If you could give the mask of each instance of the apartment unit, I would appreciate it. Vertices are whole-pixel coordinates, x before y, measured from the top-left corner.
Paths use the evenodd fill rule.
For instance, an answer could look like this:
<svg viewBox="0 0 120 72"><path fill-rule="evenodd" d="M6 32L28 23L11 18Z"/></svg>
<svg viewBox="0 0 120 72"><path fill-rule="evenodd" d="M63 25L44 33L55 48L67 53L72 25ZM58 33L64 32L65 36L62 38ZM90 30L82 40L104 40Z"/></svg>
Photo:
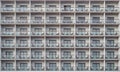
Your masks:
<svg viewBox="0 0 120 72"><path fill-rule="evenodd" d="M0 72L9 71L15 72L22 71L36 71L40 72L44 71L59 71L64 72L68 71L77 72L120 72L120 17L120 0L0 0L0 55Z"/></svg>

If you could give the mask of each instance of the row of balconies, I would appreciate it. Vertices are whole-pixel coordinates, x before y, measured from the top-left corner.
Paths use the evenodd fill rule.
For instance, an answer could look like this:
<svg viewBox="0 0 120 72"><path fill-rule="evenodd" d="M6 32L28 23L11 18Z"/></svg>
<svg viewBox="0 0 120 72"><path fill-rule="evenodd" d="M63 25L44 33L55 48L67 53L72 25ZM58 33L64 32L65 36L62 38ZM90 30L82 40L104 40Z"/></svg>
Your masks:
<svg viewBox="0 0 120 72"><path fill-rule="evenodd" d="M88 11L93 12L99 12L97 13L102 12L119 12L119 7L109 8L107 7L103 8L105 7L96 8L90 7L92 8L87 7L79 8L78 7L74 8L75 7L71 8L73 7L65 8L67 7L63 8L61 8L57 7L59 8L55 7L51 8L52 7L46 8L27 8L25 7L21 8L17 8L7 7L9 8L5 7L7 8L3 7L5 8L1 8L1 11L4 11L2 12L7 11L9 12L10 11L23 12L27 12L32 11L30 12L34 11L32 12L38 12L36 11L41 12L57 12L61 11L65 12L63 11L68 12L73 12L71 11L75 12L73 11L80 12L90 12Z"/></svg>
<svg viewBox="0 0 120 72"><path fill-rule="evenodd" d="M21 24L28 24L26 23L35 24L45 24L43 23L50 24L60 24L58 23L65 24L75 24L73 23L80 24L119 24L120 23L119 20L1 20L1 23L4 24L15 24L15 23L19 24L23 23Z"/></svg>
<svg viewBox="0 0 120 72"><path fill-rule="evenodd" d="M30 71L28 70L37 71L60 71L58 70L63 71L75 71L73 70L78 71L118 71L119 70L118 66L105 66L107 67L101 66L96 67L94 66L89 66L91 67L85 66L74 66L76 67L72 66L61 66L61 68L60 70L58 66L53 67L49 66L46 67L40 66L41 67L37 66L31 66L33 67L26 66L28 67L17 66L16 68L14 67L7 67L5 66L1 68L1 70L6 71L14 71L16 69L18 71ZM31 69L30 70L30 68L31 68ZM90 68L90 69L89 70L89 68Z"/></svg>
<svg viewBox="0 0 120 72"><path fill-rule="evenodd" d="M84 55L85 56L77 55L74 57L74 55L71 54L68 54L68 55L62 54L61 57L59 55L56 54L56 55L50 55L50 54L47 54L46 57L41 54L38 54L38 55L32 54L31 56L27 54L19 55L16 54L16 56L12 54L9 55L3 55L1 54L2 55L2 58L4 60L4 59L10 59L10 60L14 60L14 59L26 59L27 60L27 59L33 59L34 60L34 59L43 59L44 60L45 57L46 59L55 59L56 60L56 59L73 59L73 60L76 59L76 60L79 59L79 60L88 60L91 59L91 60L100 60L101 59L101 60L104 60L104 55L98 55L98 56L95 55L95 56L94 55L90 55L90 58L89 55ZM119 58L118 55L112 55L112 56L111 55L105 55L105 60L110 60L113 59L113 60L118 60ZM60 57L60 58L59 57Z"/></svg>
<svg viewBox="0 0 120 72"><path fill-rule="evenodd" d="M119 47L117 43L111 44L106 44L105 47L103 43L99 44L90 44L90 47L89 44L75 44L76 46L75 47L87 47L96 48L94 47L102 48L106 47L107 48L118 48ZM24 47L24 48L29 47L27 48L31 47L35 48L44 47L44 44L43 43L39 44L32 44L30 47L29 44L15 44L17 45L13 44L2 44L2 46L0 47L6 48L7 47L11 48L16 47L21 47L19 48ZM64 48L74 48L74 43L73 45L72 43L70 44L60 44L62 45L56 44L47 44L46 47L59 47L60 46Z"/></svg>
<svg viewBox="0 0 120 72"><path fill-rule="evenodd" d="M20 36L24 36L28 35L31 36L29 35L38 36L45 35L45 32L12 32L2 31L2 34L0 35L7 35L7 36L11 35L15 36L13 35ZM74 32L61 32L63 33L55 32L48 32L47 30L46 35L55 35L53 36L57 35L55 36L60 35L64 35L62 36L66 35L64 36L74 35ZM110 36L110 35L114 36L115 34L115 36L119 34L118 33L117 31L111 32L106 31L105 33L106 37L107 35ZM100 32L90 32L90 35L95 35L99 36L104 35L104 32L102 31ZM80 36L85 35L87 35L85 36L89 35L89 32L85 32L87 31L83 32L76 32L75 36L76 35L82 35Z"/></svg>

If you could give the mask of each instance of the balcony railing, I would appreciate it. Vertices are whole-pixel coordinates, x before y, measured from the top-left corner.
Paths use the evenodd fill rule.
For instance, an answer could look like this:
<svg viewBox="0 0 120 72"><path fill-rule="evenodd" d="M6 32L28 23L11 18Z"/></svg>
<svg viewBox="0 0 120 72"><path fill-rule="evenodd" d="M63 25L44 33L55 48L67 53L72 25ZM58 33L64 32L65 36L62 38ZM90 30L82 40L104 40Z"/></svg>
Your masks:
<svg viewBox="0 0 120 72"><path fill-rule="evenodd" d="M76 23L79 24L88 24L88 20L76 20Z"/></svg>
<svg viewBox="0 0 120 72"><path fill-rule="evenodd" d="M13 54L7 55L3 55L2 53L2 59L14 59L14 55Z"/></svg>
<svg viewBox="0 0 120 72"><path fill-rule="evenodd" d="M76 47L88 47L88 44L84 43L86 44L78 44L77 42Z"/></svg>
<svg viewBox="0 0 120 72"><path fill-rule="evenodd" d="M2 47L9 47L10 48L15 47L15 44L2 44Z"/></svg>
<svg viewBox="0 0 120 72"><path fill-rule="evenodd" d="M102 67L104 66L96 67L91 66L91 70L94 71L101 71L105 68Z"/></svg>
<svg viewBox="0 0 120 72"><path fill-rule="evenodd" d="M19 71L27 71L31 68L27 67L18 66L17 69Z"/></svg>
<svg viewBox="0 0 120 72"><path fill-rule="evenodd" d="M55 67L47 67L46 70L51 71L58 71L58 67L57 66Z"/></svg>
<svg viewBox="0 0 120 72"><path fill-rule="evenodd" d="M76 68L77 71L87 71L88 69L87 65L86 67L82 66L84 67L78 66Z"/></svg>
<svg viewBox="0 0 120 72"><path fill-rule="evenodd" d="M3 66L5 67L1 67L1 70L4 71L14 71L15 70L14 67L10 66L10 67Z"/></svg>
<svg viewBox="0 0 120 72"><path fill-rule="evenodd" d="M46 57L48 59L58 59L58 55L51 55L47 54Z"/></svg>
<svg viewBox="0 0 120 72"><path fill-rule="evenodd" d="M35 36L39 36L44 35L44 32L38 32L32 31L31 34Z"/></svg>
<svg viewBox="0 0 120 72"><path fill-rule="evenodd" d="M114 32L110 31L105 33L107 34L105 35L117 35L119 33L115 31Z"/></svg>
<svg viewBox="0 0 120 72"><path fill-rule="evenodd" d="M107 71L118 71L118 66L112 66L114 67L110 66L106 66L105 69Z"/></svg>
<svg viewBox="0 0 120 72"><path fill-rule="evenodd" d="M105 20L105 23L108 24L118 24L119 22L119 20L115 19L117 20Z"/></svg>
<svg viewBox="0 0 120 72"><path fill-rule="evenodd" d="M59 47L59 44L55 43L57 44L47 44L47 47Z"/></svg>
<svg viewBox="0 0 120 72"><path fill-rule="evenodd" d="M31 11L30 10L30 8L16 8L16 11L21 12Z"/></svg>
<svg viewBox="0 0 120 72"><path fill-rule="evenodd" d="M36 66L32 66L32 70L35 71L43 71L44 69L44 67L40 66L41 67L38 66L34 67Z"/></svg>
<svg viewBox="0 0 120 72"><path fill-rule="evenodd" d="M16 32L16 35L30 35L30 32L26 32L28 31L24 32Z"/></svg>
<svg viewBox="0 0 120 72"><path fill-rule="evenodd" d="M64 66L60 68L62 69L60 70L65 71L72 71L73 69L73 67L72 66L66 67Z"/></svg>
<svg viewBox="0 0 120 72"><path fill-rule="evenodd" d="M46 23L49 24L57 24L59 20L46 20Z"/></svg>
<svg viewBox="0 0 120 72"><path fill-rule="evenodd" d="M28 44L17 44L17 47L28 47Z"/></svg>
<svg viewBox="0 0 120 72"><path fill-rule="evenodd" d="M76 35L88 35L88 32L84 31L85 32L76 32Z"/></svg>
<svg viewBox="0 0 120 72"><path fill-rule="evenodd" d="M42 8L33 7L32 9L31 7L31 12L44 12L45 10L46 9Z"/></svg>
<svg viewBox="0 0 120 72"><path fill-rule="evenodd" d="M11 11L14 11L15 9L11 7L7 7L5 8L5 7L0 9L3 11L9 11L7 12Z"/></svg>
<svg viewBox="0 0 120 72"><path fill-rule="evenodd" d="M94 19L90 20L91 22L91 24L103 24L104 22L104 20L99 19L101 20L95 20Z"/></svg>
<svg viewBox="0 0 120 72"><path fill-rule="evenodd" d="M33 59L43 59L44 58L43 55L39 54L39 55L32 54L31 57Z"/></svg>
<svg viewBox="0 0 120 72"><path fill-rule="evenodd" d="M37 47L35 48L39 47L43 47L45 45L42 43L40 44L31 44L32 47Z"/></svg>
<svg viewBox="0 0 120 72"><path fill-rule="evenodd" d="M1 20L1 24L14 24L15 22L15 20Z"/></svg>
<svg viewBox="0 0 120 72"><path fill-rule="evenodd" d="M91 44L91 47L102 47L104 45L100 43L98 44Z"/></svg>
<svg viewBox="0 0 120 72"><path fill-rule="evenodd" d="M110 8L106 7L105 10L107 12L118 12L119 11L119 7Z"/></svg>
<svg viewBox="0 0 120 72"><path fill-rule="evenodd" d="M73 20L61 20L61 23L64 24L72 24L73 22Z"/></svg>
<svg viewBox="0 0 120 72"><path fill-rule="evenodd" d="M59 11L59 8L55 7L51 8L51 7L47 8L46 7L46 11L50 12L54 12Z"/></svg>
<svg viewBox="0 0 120 72"><path fill-rule="evenodd" d="M89 11L89 8L88 7L82 8L78 8L80 7L76 8L76 11L81 12L85 12Z"/></svg>
<svg viewBox="0 0 120 72"><path fill-rule="evenodd" d="M118 44L116 43L112 44L106 44L106 47L118 47Z"/></svg>
<svg viewBox="0 0 120 72"><path fill-rule="evenodd" d="M93 7L89 9L93 12L99 12L104 11L104 8L100 7L101 8L95 8Z"/></svg>
<svg viewBox="0 0 120 72"><path fill-rule="evenodd" d="M73 47L73 44L61 44L61 47Z"/></svg>
<svg viewBox="0 0 120 72"><path fill-rule="evenodd" d="M8 32L2 31L2 35L14 35L14 32Z"/></svg>
<svg viewBox="0 0 120 72"><path fill-rule="evenodd" d="M102 35L104 33L102 32L91 32L91 35Z"/></svg>
<svg viewBox="0 0 120 72"><path fill-rule="evenodd" d="M91 54L91 59L102 59L103 57L103 55L96 56L92 55Z"/></svg>
<svg viewBox="0 0 120 72"><path fill-rule="evenodd" d="M76 58L79 59L88 59L88 55L83 56L77 55L76 54Z"/></svg>
<svg viewBox="0 0 120 72"><path fill-rule="evenodd" d="M59 35L59 32L51 32L47 31L46 34L49 35Z"/></svg>
<svg viewBox="0 0 120 72"><path fill-rule="evenodd" d="M106 55L105 58L108 59L118 59L118 55L112 55L114 56L110 55Z"/></svg>
<svg viewBox="0 0 120 72"><path fill-rule="evenodd" d="M62 55L61 58L64 59L72 59L72 55L71 54L69 55Z"/></svg>
<svg viewBox="0 0 120 72"><path fill-rule="evenodd" d="M42 20L30 20L30 23L33 24L43 24L44 22L43 18Z"/></svg>
<svg viewBox="0 0 120 72"><path fill-rule="evenodd" d="M64 32L63 30L62 35L73 35L73 32Z"/></svg>
<svg viewBox="0 0 120 72"><path fill-rule="evenodd" d="M29 59L30 58L28 54L21 55L19 54L15 56L17 57L15 58L20 59Z"/></svg>
<svg viewBox="0 0 120 72"><path fill-rule="evenodd" d="M73 9L75 8L70 7L72 8L61 8L61 11L70 11L70 12L75 10Z"/></svg>
<svg viewBox="0 0 120 72"><path fill-rule="evenodd" d="M19 24L24 24L29 23L29 20L16 20L16 23Z"/></svg>

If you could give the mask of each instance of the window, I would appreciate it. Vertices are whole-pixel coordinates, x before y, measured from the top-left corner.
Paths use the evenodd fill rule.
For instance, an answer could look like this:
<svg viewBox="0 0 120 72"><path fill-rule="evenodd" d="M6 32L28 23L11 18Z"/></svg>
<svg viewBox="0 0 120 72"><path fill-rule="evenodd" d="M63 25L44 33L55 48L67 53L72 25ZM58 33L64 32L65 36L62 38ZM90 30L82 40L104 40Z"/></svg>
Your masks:
<svg viewBox="0 0 120 72"><path fill-rule="evenodd" d="M92 56L95 57L100 57L100 51L92 51Z"/></svg>
<svg viewBox="0 0 120 72"><path fill-rule="evenodd" d="M27 32L27 28L20 28L20 32Z"/></svg>
<svg viewBox="0 0 120 72"><path fill-rule="evenodd" d="M42 20L42 17L36 17L33 19L38 20Z"/></svg>
<svg viewBox="0 0 120 72"><path fill-rule="evenodd" d="M14 18L12 17L5 17L5 20L12 20Z"/></svg>
<svg viewBox="0 0 120 72"><path fill-rule="evenodd" d="M85 32L85 28L78 28L78 32Z"/></svg>
<svg viewBox="0 0 120 72"><path fill-rule="evenodd" d="M35 44L41 44L42 42L42 40L35 40Z"/></svg>
<svg viewBox="0 0 120 72"><path fill-rule="evenodd" d="M10 68L10 71L13 67L13 63L6 63L6 67L8 71Z"/></svg>
<svg viewBox="0 0 120 72"><path fill-rule="evenodd" d="M100 44L100 40L92 40L92 44Z"/></svg>
<svg viewBox="0 0 120 72"><path fill-rule="evenodd" d="M14 7L12 6L14 5L5 5L5 7L10 8Z"/></svg>
<svg viewBox="0 0 120 72"><path fill-rule="evenodd" d="M63 20L71 20L71 17L64 17Z"/></svg>
<svg viewBox="0 0 120 72"><path fill-rule="evenodd" d="M85 5L78 5L78 9L83 11L84 9L85 11Z"/></svg>
<svg viewBox="0 0 120 72"><path fill-rule="evenodd" d="M81 69L85 67L85 63L78 63L78 67L82 68Z"/></svg>
<svg viewBox="0 0 120 72"><path fill-rule="evenodd" d="M114 32L114 28L107 28L107 32Z"/></svg>
<svg viewBox="0 0 120 72"><path fill-rule="evenodd" d="M86 52L84 51L78 51L78 56L83 57L87 56L86 55Z"/></svg>
<svg viewBox="0 0 120 72"><path fill-rule="evenodd" d="M107 57L111 57L114 58L114 51L107 51L106 53Z"/></svg>
<svg viewBox="0 0 120 72"><path fill-rule="evenodd" d="M56 8L56 5L49 5L50 8Z"/></svg>
<svg viewBox="0 0 120 72"><path fill-rule="evenodd" d="M43 6L41 5L34 5L35 8L39 8Z"/></svg>
<svg viewBox="0 0 120 72"><path fill-rule="evenodd" d="M27 51L20 51L20 55L18 55L22 58L26 58L27 54Z"/></svg>
<svg viewBox="0 0 120 72"><path fill-rule="evenodd" d="M67 66L67 68L71 67L71 63L63 63L63 67L66 68Z"/></svg>
<svg viewBox="0 0 120 72"><path fill-rule="evenodd" d="M37 68L37 69L41 67L42 67L42 63L35 63L35 68Z"/></svg>
<svg viewBox="0 0 120 72"><path fill-rule="evenodd" d="M55 40L49 40L49 44L56 44L57 41Z"/></svg>
<svg viewBox="0 0 120 72"><path fill-rule="evenodd" d="M114 45L114 40L107 40L107 44L110 45Z"/></svg>
<svg viewBox="0 0 120 72"><path fill-rule="evenodd" d="M85 17L78 17L78 20L81 22L85 22Z"/></svg>
<svg viewBox="0 0 120 72"><path fill-rule="evenodd" d="M71 9L71 5L64 5L64 10L70 10Z"/></svg>
<svg viewBox="0 0 120 72"><path fill-rule="evenodd" d="M62 32L71 32L71 28L63 28L64 31Z"/></svg>
<svg viewBox="0 0 120 72"><path fill-rule="evenodd" d="M71 44L71 40L65 40L64 39L63 44Z"/></svg>
<svg viewBox="0 0 120 72"><path fill-rule="evenodd" d="M107 23L114 23L114 17L107 17Z"/></svg>
<svg viewBox="0 0 120 72"><path fill-rule="evenodd" d="M85 40L78 40L78 44L85 44Z"/></svg>
<svg viewBox="0 0 120 72"><path fill-rule="evenodd" d="M107 67L109 70L113 70L114 68L114 63L107 63L107 65L106 63Z"/></svg>
<svg viewBox="0 0 120 72"><path fill-rule="evenodd" d="M8 32L12 32L13 30L13 28L5 28L5 31Z"/></svg>
<svg viewBox="0 0 120 72"><path fill-rule="evenodd" d="M99 23L100 21L100 17L93 17L92 20L93 23Z"/></svg>
<svg viewBox="0 0 120 72"><path fill-rule="evenodd" d="M35 57L39 57L42 56L42 52L40 51L34 51L34 53Z"/></svg>
<svg viewBox="0 0 120 72"><path fill-rule="evenodd" d="M49 28L49 32L56 32L56 28Z"/></svg>
<svg viewBox="0 0 120 72"><path fill-rule="evenodd" d="M94 71L95 70L99 68L100 68L100 63L92 63L92 67Z"/></svg>
<svg viewBox="0 0 120 72"><path fill-rule="evenodd" d="M49 63L50 70L51 69L56 68L56 63Z"/></svg>
<svg viewBox="0 0 120 72"><path fill-rule="evenodd" d="M5 44L13 44L13 40L5 40Z"/></svg>
<svg viewBox="0 0 120 72"><path fill-rule="evenodd" d="M94 5L92 6L95 11L98 10L100 10L100 5Z"/></svg>
<svg viewBox="0 0 120 72"><path fill-rule="evenodd" d="M27 40L20 40L20 44L27 44Z"/></svg>
<svg viewBox="0 0 120 72"><path fill-rule="evenodd" d="M20 63L20 67L22 71L23 70L27 68L27 63Z"/></svg>
<svg viewBox="0 0 120 72"><path fill-rule="evenodd" d="M7 51L6 50L5 55L9 57L9 56L13 55L13 52L11 51Z"/></svg>
<svg viewBox="0 0 120 72"><path fill-rule="evenodd" d="M71 56L71 52L69 51L63 51L63 56L66 57L70 57Z"/></svg>
<svg viewBox="0 0 120 72"><path fill-rule="evenodd" d="M56 17L49 17L49 20L56 20Z"/></svg>
<svg viewBox="0 0 120 72"><path fill-rule="evenodd" d="M114 5L107 5L107 10L111 10L109 11L114 10Z"/></svg>
<svg viewBox="0 0 120 72"><path fill-rule="evenodd" d="M42 32L42 28L34 28L34 32Z"/></svg>
<svg viewBox="0 0 120 72"><path fill-rule="evenodd" d="M92 28L92 31L95 32L100 32L100 28Z"/></svg>
<svg viewBox="0 0 120 72"><path fill-rule="evenodd" d="M27 17L20 17L20 20L27 20Z"/></svg>
<svg viewBox="0 0 120 72"><path fill-rule="evenodd" d="M49 51L49 56L51 57L55 57L56 55L56 51Z"/></svg>
<svg viewBox="0 0 120 72"><path fill-rule="evenodd" d="M27 8L27 5L20 5L20 8Z"/></svg>

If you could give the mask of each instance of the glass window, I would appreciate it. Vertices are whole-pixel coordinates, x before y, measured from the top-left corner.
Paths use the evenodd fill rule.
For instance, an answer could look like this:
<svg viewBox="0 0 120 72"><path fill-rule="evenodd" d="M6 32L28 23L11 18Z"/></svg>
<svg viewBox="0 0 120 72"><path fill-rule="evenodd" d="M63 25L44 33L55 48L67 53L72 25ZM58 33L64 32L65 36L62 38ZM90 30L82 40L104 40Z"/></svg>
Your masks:
<svg viewBox="0 0 120 72"><path fill-rule="evenodd" d="M100 63L92 63L92 65L93 69L100 68Z"/></svg>
<svg viewBox="0 0 120 72"><path fill-rule="evenodd" d="M95 57L99 57L100 55L100 51L92 51L92 56Z"/></svg>
<svg viewBox="0 0 120 72"><path fill-rule="evenodd" d="M13 44L13 40L5 40L5 44Z"/></svg>
<svg viewBox="0 0 120 72"><path fill-rule="evenodd" d="M6 68L9 69L13 68L13 63L6 63Z"/></svg>
<svg viewBox="0 0 120 72"><path fill-rule="evenodd" d="M71 54L71 52L69 51L63 51L63 56L65 57L69 57Z"/></svg>
<svg viewBox="0 0 120 72"><path fill-rule="evenodd" d="M71 5L64 5L64 10L67 10L71 9Z"/></svg>
<svg viewBox="0 0 120 72"><path fill-rule="evenodd" d="M20 5L20 8L27 8L27 5Z"/></svg>
<svg viewBox="0 0 120 72"><path fill-rule="evenodd" d="M5 31L8 32L12 32L13 30L13 28L5 28Z"/></svg>
<svg viewBox="0 0 120 72"><path fill-rule="evenodd" d="M100 44L100 40L92 40L92 44Z"/></svg>
<svg viewBox="0 0 120 72"><path fill-rule="evenodd" d="M49 17L49 20L56 20L56 17Z"/></svg>
<svg viewBox="0 0 120 72"><path fill-rule="evenodd" d="M100 5L94 5L92 6L94 10L99 10L100 9Z"/></svg>
<svg viewBox="0 0 120 72"><path fill-rule="evenodd" d="M25 69L27 68L27 63L20 63L20 68L24 70Z"/></svg>
<svg viewBox="0 0 120 72"><path fill-rule="evenodd" d="M49 51L49 55L52 56L56 55L56 51Z"/></svg>
<svg viewBox="0 0 120 72"><path fill-rule="evenodd" d="M78 5L78 7L80 10L84 10L85 9L85 5Z"/></svg>
<svg viewBox="0 0 120 72"><path fill-rule="evenodd" d="M107 40L107 44L112 45L114 45L114 40Z"/></svg>
<svg viewBox="0 0 120 72"><path fill-rule="evenodd" d="M35 8L39 8L43 6L41 5L34 5Z"/></svg>
<svg viewBox="0 0 120 72"><path fill-rule="evenodd" d="M35 63L35 68L37 68L42 67L42 63Z"/></svg>
<svg viewBox="0 0 120 72"><path fill-rule="evenodd" d="M54 68L56 67L56 63L49 63L49 67Z"/></svg>
<svg viewBox="0 0 120 72"><path fill-rule="evenodd" d="M95 32L100 32L100 28L92 28L92 31Z"/></svg>
<svg viewBox="0 0 120 72"><path fill-rule="evenodd" d="M27 55L27 51L20 51L20 56L21 58L25 58Z"/></svg>
<svg viewBox="0 0 120 72"><path fill-rule="evenodd" d="M63 63L63 67L67 68L65 67L71 67L71 63Z"/></svg>
<svg viewBox="0 0 120 72"><path fill-rule="evenodd" d="M85 40L78 40L78 44L85 44Z"/></svg>
<svg viewBox="0 0 120 72"><path fill-rule="evenodd" d="M114 17L107 17L107 22L109 23L113 23L114 21Z"/></svg>
<svg viewBox="0 0 120 72"><path fill-rule="evenodd" d="M12 20L14 18L12 17L5 17L5 20Z"/></svg>
<svg viewBox="0 0 120 72"><path fill-rule="evenodd" d="M78 56L83 57L85 57L86 53L85 51L78 51Z"/></svg>
<svg viewBox="0 0 120 72"><path fill-rule="evenodd" d="M49 32L56 32L56 28L49 28Z"/></svg>
<svg viewBox="0 0 120 72"><path fill-rule="evenodd" d="M34 31L37 32L41 32L42 30L42 28L34 28Z"/></svg>
<svg viewBox="0 0 120 72"><path fill-rule="evenodd" d="M37 20L41 20L43 18L41 17L36 17L33 19Z"/></svg>
<svg viewBox="0 0 120 72"><path fill-rule="evenodd" d="M49 5L50 8L56 8L56 5Z"/></svg>
<svg viewBox="0 0 120 72"><path fill-rule="evenodd" d="M42 40L35 40L35 44L41 44L42 42Z"/></svg>
<svg viewBox="0 0 120 72"><path fill-rule="evenodd" d="M5 5L5 7L10 8L14 7L12 6L14 5Z"/></svg>
<svg viewBox="0 0 120 72"><path fill-rule="evenodd" d="M56 40L49 40L49 44L56 44Z"/></svg>
<svg viewBox="0 0 120 72"><path fill-rule="evenodd" d="M107 51L106 55L108 56L106 57L114 57L114 51Z"/></svg>
<svg viewBox="0 0 120 72"><path fill-rule="evenodd" d="M114 32L114 28L107 28L107 32Z"/></svg>
<svg viewBox="0 0 120 72"><path fill-rule="evenodd" d="M64 39L63 44L71 44L71 40L65 40Z"/></svg>
<svg viewBox="0 0 120 72"><path fill-rule="evenodd" d="M78 32L85 32L85 28L78 28Z"/></svg>
<svg viewBox="0 0 120 72"><path fill-rule="evenodd" d="M114 63L107 63L107 68L111 70L112 69L114 69Z"/></svg>
<svg viewBox="0 0 120 72"><path fill-rule="evenodd" d="M85 17L78 17L79 22L80 21L84 21L85 23Z"/></svg>
<svg viewBox="0 0 120 72"><path fill-rule="evenodd" d="M64 30L63 28L64 32L71 32L71 28L64 28Z"/></svg>
<svg viewBox="0 0 120 72"><path fill-rule="evenodd" d="M20 32L27 32L27 28L20 28Z"/></svg>
<svg viewBox="0 0 120 72"><path fill-rule="evenodd" d="M71 20L71 17L64 17L63 20Z"/></svg>
<svg viewBox="0 0 120 72"><path fill-rule="evenodd" d="M114 10L115 6L114 8L114 5L107 5L107 9L110 10Z"/></svg>
<svg viewBox="0 0 120 72"><path fill-rule="evenodd" d="M97 23L100 22L100 17L93 17L92 20L93 23Z"/></svg>
<svg viewBox="0 0 120 72"><path fill-rule="evenodd" d="M85 63L78 63L78 67L83 68L85 67Z"/></svg>
<svg viewBox="0 0 120 72"><path fill-rule="evenodd" d="M20 40L20 44L27 44L27 40Z"/></svg>

